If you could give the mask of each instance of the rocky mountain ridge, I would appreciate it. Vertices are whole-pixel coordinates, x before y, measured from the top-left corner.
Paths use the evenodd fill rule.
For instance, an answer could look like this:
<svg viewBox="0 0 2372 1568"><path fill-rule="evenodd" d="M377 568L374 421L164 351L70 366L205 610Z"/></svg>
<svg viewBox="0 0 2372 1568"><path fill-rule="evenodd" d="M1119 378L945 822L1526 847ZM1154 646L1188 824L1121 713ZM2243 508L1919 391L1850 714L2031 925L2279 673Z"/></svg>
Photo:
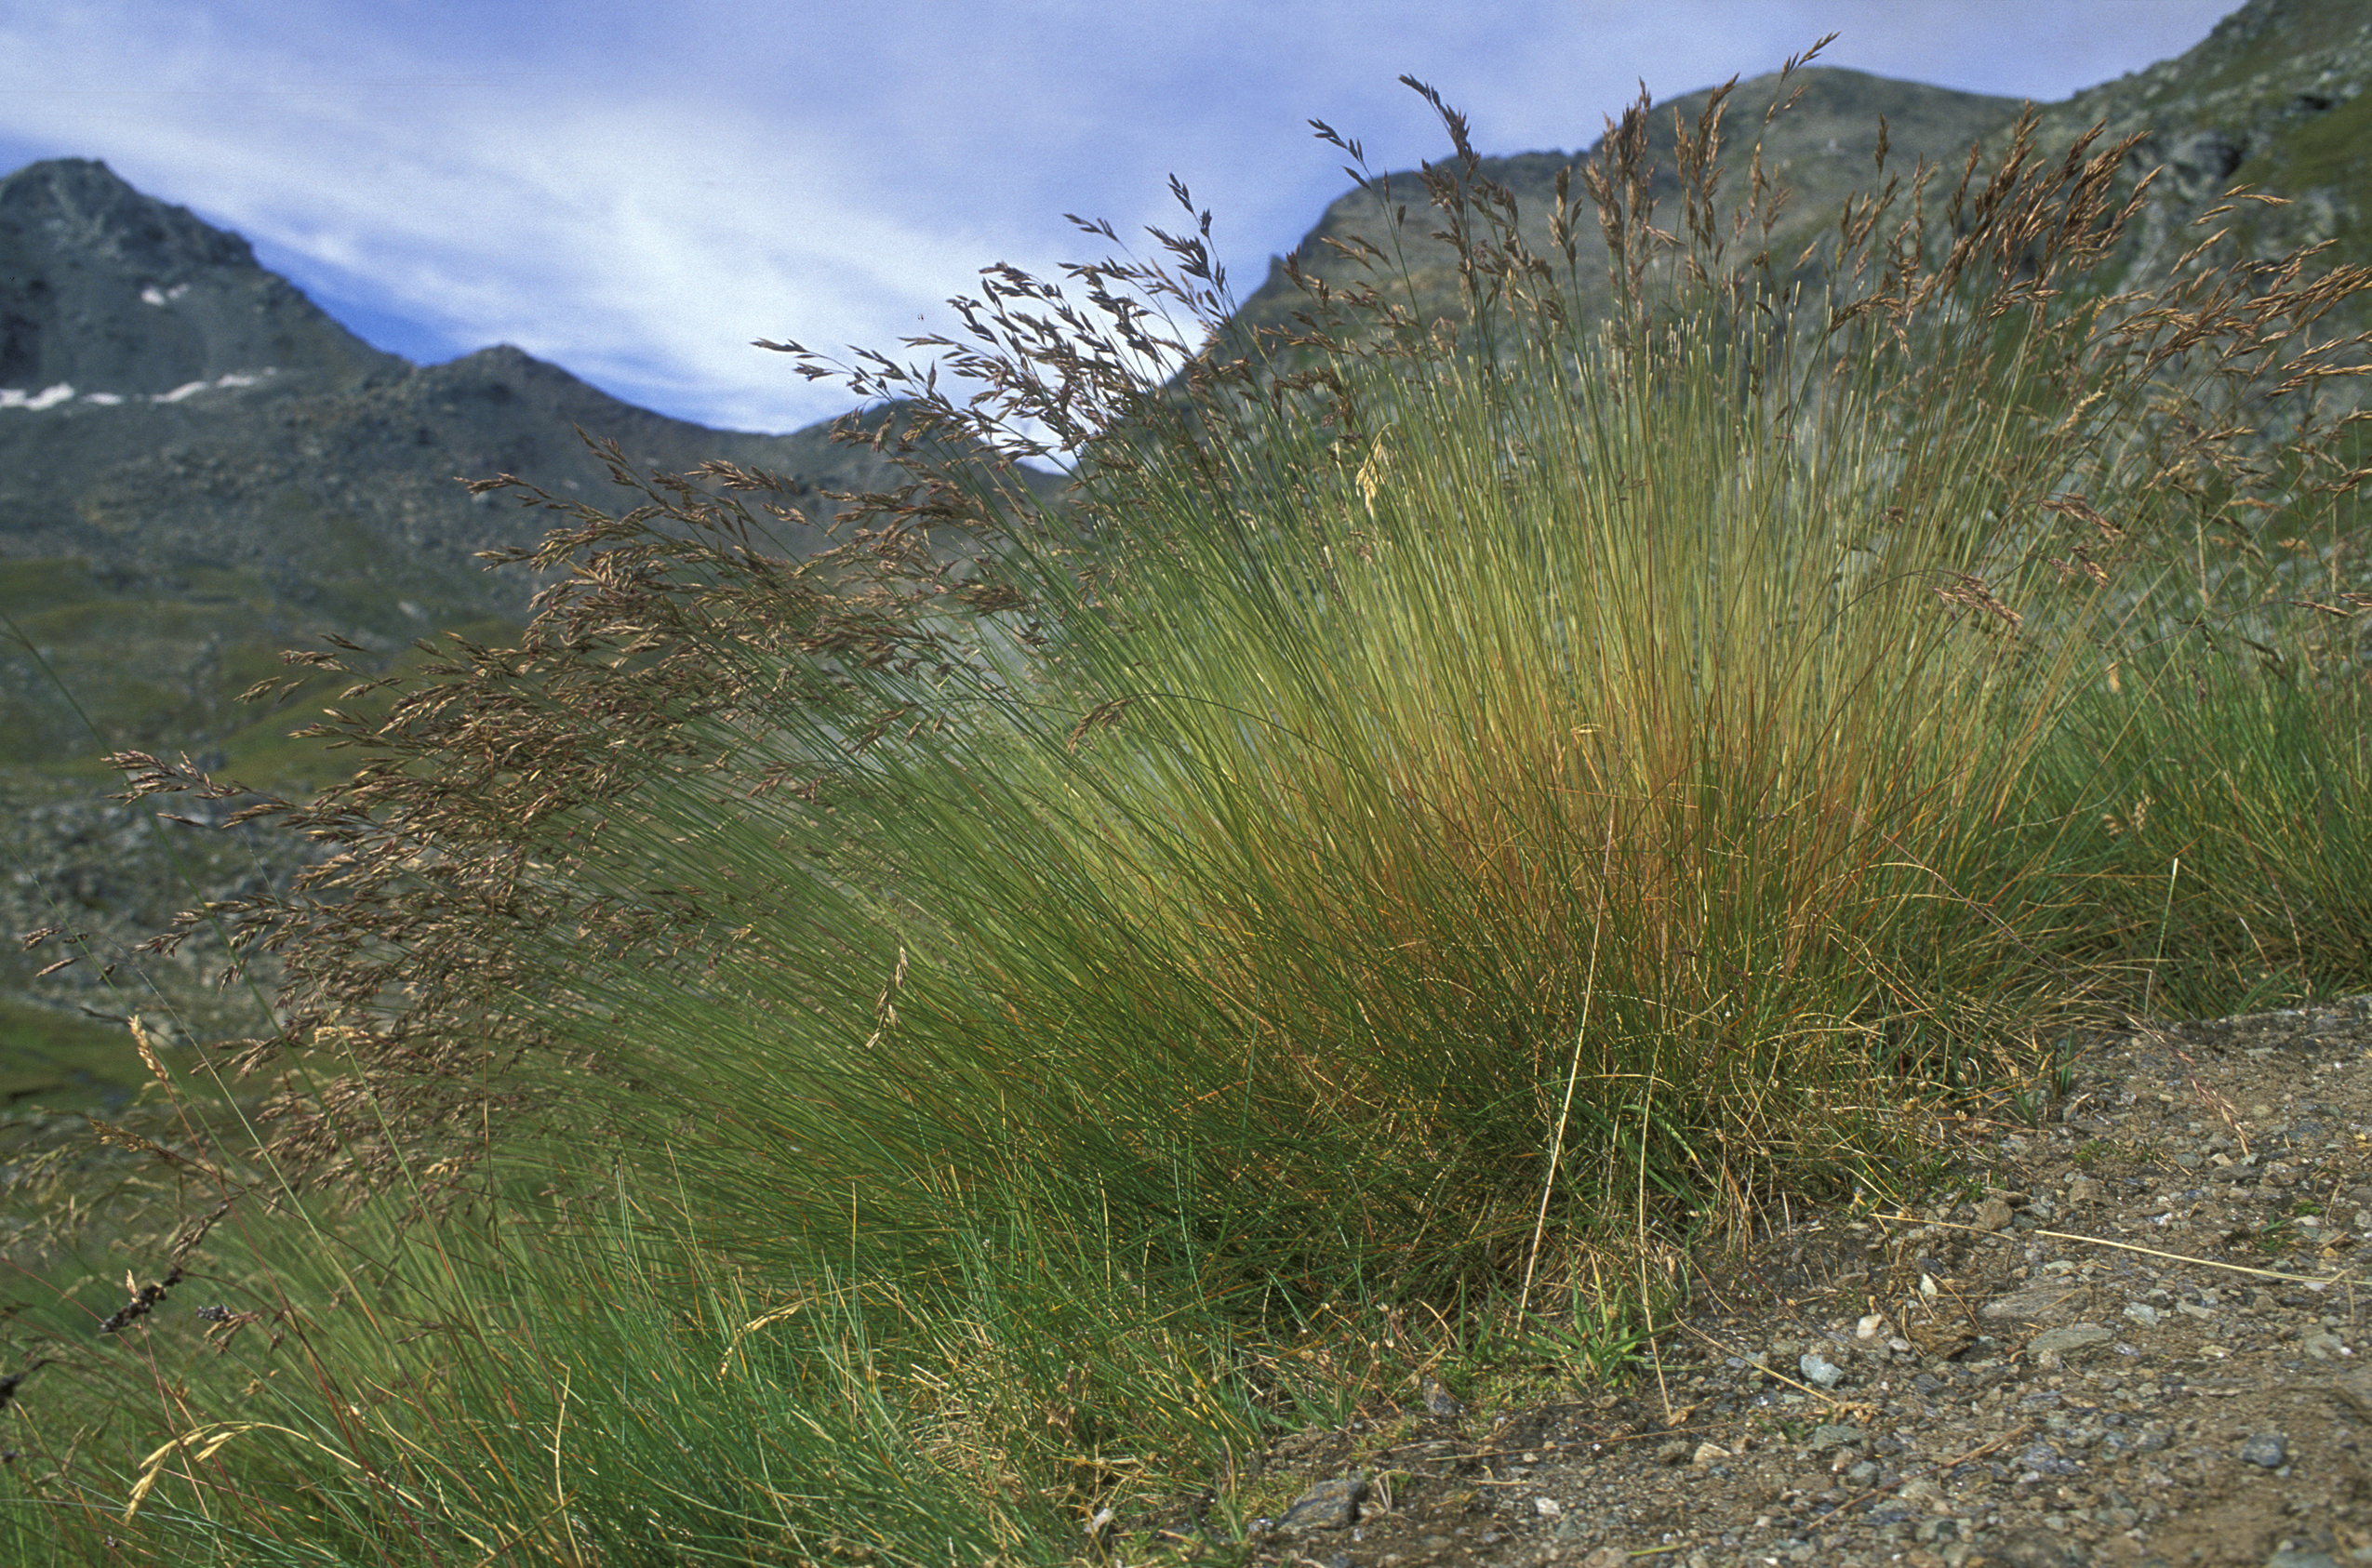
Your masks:
<svg viewBox="0 0 2372 1568"><path fill-rule="evenodd" d="M175 823L167 843L141 813L100 798L113 779L98 760L119 748L189 753L235 779L295 791L324 781L335 757L287 738L346 683L319 677L285 706L259 710L233 700L247 685L288 673L278 654L336 635L362 647L356 666L406 658L412 641L449 630L497 642L517 631L539 580L519 566L488 573L475 551L535 542L557 518L467 491L460 480L512 472L562 497L624 510L584 435L617 441L633 463L676 473L718 458L791 476L811 527L783 530L784 553L811 551L836 510L825 493L886 488L900 475L880 453L832 444L824 425L782 436L713 431L629 405L508 345L425 367L371 348L259 263L247 241L139 192L94 160L37 163L0 179L0 817L8 826L0 885L0 1101L82 1103L126 1089L123 1017L142 1010L173 1038L253 1032L263 1025L251 998L215 990L220 954L135 960L129 949L192 904L280 886L319 849L260 825L229 834ZM45 927L62 933L26 951L19 941ZM229 809L182 814L210 826Z"/></svg>
<svg viewBox="0 0 2372 1568"><path fill-rule="evenodd" d="M145 197L96 161L63 159L35 164L0 180L0 408L53 408L80 396L109 404L134 398L176 403L208 386L241 386L267 370L308 376L332 386L408 367L406 361L371 348L317 309L292 285L260 267L244 237L212 228L186 209Z"/></svg>
<svg viewBox="0 0 2372 1568"><path fill-rule="evenodd" d="M2192 243L2168 244L2236 184L2282 199L2283 206L2247 207L2232 219L2259 255L2330 241L2330 260L2372 261L2372 13L2354 0L2248 0L2185 54L2036 109L2038 143L2054 153L2097 126L2108 143L2139 133L2125 172L2128 184L2160 171L2116 284L2125 287L2154 279ZM1887 128L1886 175L1908 178L1923 159L1949 186L1974 145L1997 157L2025 103L1814 64L1783 86L1777 72L1737 83L1723 123L1725 189L1734 199L1744 187L1747 160L1759 137L1766 172L1792 193L1772 237L1777 253L1802 246L1835 220L1846 196L1874 185L1881 115ZM1362 240L1381 249L1421 311L1437 315L1459 309L1453 250L1432 232L1420 170L1395 170L1383 178L1410 216L1396 233L1375 195L1355 188L1335 200L1293 252L1301 270L1337 287L1369 278L1339 247ZM1523 214L1519 232L1535 252L1547 257L1557 172L1597 153L1595 141L1583 153L1539 152L1482 158L1479 173L1513 193ZM1675 121L1693 126L1712 95L1709 87L1656 101L1646 127L1659 203L1677 198ZM1304 304L1280 257L1235 318L1239 327L1281 326ZM1575 283L1585 307L1606 308L1606 249L1592 216L1583 215ZM1792 108L1765 125L1771 105L1801 89Z"/></svg>
<svg viewBox="0 0 2372 1568"><path fill-rule="evenodd" d="M460 480L513 472L562 496L603 499L605 467L578 433L619 441L632 462L673 472L719 458L791 475L814 524L778 541L791 554L814 549L834 511L823 492L883 488L897 472L879 453L832 445L822 425L782 437L711 430L629 405L508 345L425 367L368 347L257 261L246 241L133 190L99 162L54 159L0 179L0 604L102 730L95 739L25 649L0 652L0 768L35 768L122 747L221 749L252 715L225 704L231 692L277 668L276 652L330 632L386 652L443 628L520 621L538 582L517 567L486 573L474 552L540 538L549 518L467 492Z"/></svg>

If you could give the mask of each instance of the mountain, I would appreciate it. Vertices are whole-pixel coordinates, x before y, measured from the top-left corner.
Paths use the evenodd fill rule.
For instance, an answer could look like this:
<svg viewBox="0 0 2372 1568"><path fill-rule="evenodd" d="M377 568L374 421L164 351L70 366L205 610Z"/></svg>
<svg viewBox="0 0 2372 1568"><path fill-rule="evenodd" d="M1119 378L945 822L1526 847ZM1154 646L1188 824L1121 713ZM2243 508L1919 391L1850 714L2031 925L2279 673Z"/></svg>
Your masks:
<svg viewBox="0 0 2372 1568"><path fill-rule="evenodd" d="M2286 206L2241 207L2231 216L2258 254L2267 255L2329 241L2331 261L2372 262L2372 13L2357 0L2250 0L2179 57L2085 90L2044 111L2041 125L2047 144L2099 123L2112 140L2139 132L2143 138L2127 163L2129 175L2162 168L2131 261L2129 277L2141 282L2181 252L2163 243L2237 184L2285 199Z"/></svg>
<svg viewBox="0 0 2372 1568"><path fill-rule="evenodd" d="M1794 193L1774 234L1775 251L1799 250L1819 230L1832 225L1845 197L1872 184L1881 114L1887 120L1889 170L1908 169L1918 155L1957 166L1972 141L1997 132L2017 114L2019 101L1893 80L1845 69L1810 67L1787 83L1786 93L1802 92L1793 107L1772 122L1763 140L1766 170ZM1413 291L1430 314L1454 312L1458 296L1455 251L1435 229L1420 170L1402 170L1384 176L1393 204L1410 214L1395 243ZM1363 241L1393 256L1395 241L1376 197L1356 188L1335 200L1293 252L1301 271L1336 286L1350 286L1372 277L1339 247ZM1556 257L1550 232L1558 173L1596 153L1595 143L1586 153L1534 152L1480 159L1481 177L1508 188L1520 205L1519 233L1537 255ZM1782 88L1777 73L1738 84L1724 120L1726 189L1736 192L1744 182L1744 155ZM1647 121L1648 148L1657 171L1650 192L1669 215L1677 197L1675 116L1693 127L1712 95L1707 88L1657 103ZM1610 306L1606 246L1580 182L1573 180L1569 199L1579 206L1576 272L1585 309ZM1242 304L1233 324L1237 329L1283 326L1305 302L1278 257L1260 287Z"/></svg>
<svg viewBox="0 0 2372 1568"><path fill-rule="evenodd" d="M512 472L561 495L601 503L611 486L576 432L619 441L633 462L678 472L717 457L793 476L804 491L880 488L896 478L888 460L866 448L833 446L821 425L784 437L714 431L629 405L514 348L498 347L425 368L369 347L257 262L247 242L132 189L99 162L56 159L0 179L0 609L11 617L103 731L94 739L46 671L20 649L0 649L0 768L48 770L123 747L239 752L289 726L228 701L240 688L278 671L277 651L334 633L387 653L438 629L521 623L538 581L520 567L487 573L473 551L538 539L551 519L496 497L471 497L459 480ZM809 528L780 541L802 554L822 537Z"/></svg>
<svg viewBox="0 0 2372 1568"><path fill-rule="evenodd" d="M2110 140L2141 132L2124 174L2128 184L2163 168L2122 263L2125 285L2151 281L2189 246L2184 227L2240 182L2288 199L2286 206L2248 206L2233 219L2260 254L2331 240L2331 260L2372 261L2372 12L2358 0L2249 0L2184 55L2038 109L2040 143L2054 153L2098 124ZM1908 175L1920 157L1954 179L1973 144L1998 154L2023 103L1817 65L1803 69L1784 88L1801 98L1764 130L1764 115L1783 92L1777 73L1737 84L1724 120L1724 190L1738 195L1759 131L1766 174L1791 192L1772 248L1787 255L1835 222L1846 195L1872 186L1880 116L1888 127L1887 174ZM1428 314L1455 313L1459 297L1452 248L1437 237L1419 169L1388 174L1392 200L1410 212L1397 246L1419 306ZM1370 277L1337 246L1362 239L1392 255L1393 237L1376 197L1356 188L1334 201L1293 252L1302 271L1340 287ZM1480 173L1515 193L1526 244L1548 257L1556 174L1597 151L1538 152L1482 158ZM1693 127L1712 94L1705 88L1657 102L1646 126L1657 195L1667 222L1676 224L1675 117ZM1237 329L1284 326L1304 303L1279 258L1233 319ZM1606 246L1577 179L1571 198L1584 206L1577 260L1584 305L1606 306Z"/></svg>
<svg viewBox="0 0 2372 1568"><path fill-rule="evenodd" d="M369 347L257 262L247 241L135 190L99 162L56 159L0 178L0 611L31 645L0 636L0 809L8 859L0 863L0 932L11 937L51 925L88 935L85 949L0 943L0 1104L113 1098L143 1077L117 1022L136 1005L205 1036L259 1028L252 1003L210 986L219 953L131 960L127 950L193 903L278 887L319 848L259 825L222 833L173 825L168 845L142 812L97 798L115 779L100 760L118 748L189 753L233 779L291 790L324 781L333 756L288 738L349 681L318 674L287 704L257 708L233 700L247 685L289 672L277 655L334 633L371 651L345 657L359 669L413 659L412 640L452 629L495 643L516 635L539 580L520 566L487 572L473 551L535 542L557 518L459 484L505 472L616 512L627 506L576 432L618 442L634 463L676 473L719 457L795 479L794 501L820 525L834 510L820 492L885 489L900 476L882 455L830 443L824 425L781 436L715 431L629 405L510 346L425 367ZM823 537L812 527L778 539L785 552L804 553ZM194 803L183 815L217 823L238 803ZM41 979L35 972L80 950L88 956Z"/></svg>
<svg viewBox="0 0 2372 1568"><path fill-rule="evenodd" d="M311 305L291 285L259 267L247 240L207 226L187 210L146 198L96 161L56 160L29 166L0 181L0 407L51 408L74 396L76 386L101 396L157 396L177 403L222 378L252 377L265 367L340 385L406 368L404 361L372 349Z"/></svg>

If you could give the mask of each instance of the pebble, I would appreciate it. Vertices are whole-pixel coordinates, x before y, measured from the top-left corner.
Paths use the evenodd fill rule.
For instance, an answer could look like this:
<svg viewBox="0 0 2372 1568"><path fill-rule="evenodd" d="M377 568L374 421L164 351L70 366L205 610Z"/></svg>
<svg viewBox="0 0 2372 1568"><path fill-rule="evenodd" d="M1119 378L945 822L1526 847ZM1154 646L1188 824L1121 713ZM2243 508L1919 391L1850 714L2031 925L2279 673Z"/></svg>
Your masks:
<svg viewBox="0 0 2372 1568"><path fill-rule="evenodd" d="M1365 1476L1353 1476L1323 1482L1306 1491L1277 1521L1277 1529L1291 1532L1318 1529L1343 1529L1357 1521L1359 1505L1368 1493L1369 1483Z"/></svg>
<svg viewBox="0 0 2372 1568"><path fill-rule="evenodd" d="M2094 1347L2113 1337L2111 1330L2088 1323L2076 1323L2048 1330L2036 1335L2030 1343L2030 1350L2036 1354L2057 1354L2062 1356Z"/></svg>

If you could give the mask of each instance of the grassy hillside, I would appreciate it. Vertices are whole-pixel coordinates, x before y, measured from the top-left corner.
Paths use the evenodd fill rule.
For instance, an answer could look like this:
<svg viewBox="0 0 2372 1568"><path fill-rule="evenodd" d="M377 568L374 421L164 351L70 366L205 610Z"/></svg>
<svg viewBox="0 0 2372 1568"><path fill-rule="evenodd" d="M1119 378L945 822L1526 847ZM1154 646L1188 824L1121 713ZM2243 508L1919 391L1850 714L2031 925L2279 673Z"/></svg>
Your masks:
<svg viewBox="0 0 2372 1568"><path fill-rule="evenodd" d="M2372 989L2364 520L2348 438L2366 346L2310 329L2372 277L2268 271L2226 241L2166 292L2108 289L2131 244L2124 158L2019 157L1958 195L1963 232L1881 202L1807 266L1712 250L1722 233L1630 204L1649 151L1635 121L1602 169L1600 221L1645 265L1602 286L1531 264L1524 204L1466 158L1420 228L1463 220L1446 326L1401 311L1410 278L1309 305L1339 329L1156 385L1105 347L1211 269L1191 226L1156 270L1113 263L1065 332L1012 329L987 399L920 403L956 439L910 457L917 483L819 564L739 542L779 490L750 473L550 545L590 568L512 647L472 650L336 726L370 765L290 817L342 853L310 899L249 907L245 939L287 962L286 1032L238 1053L271 1117L233 1136L190 1061L150 1044L157 1119L109 1151L112 1203L79 1237L52 1224L7 1322L31 1371L9 1408L23 1462L0 1469L0 1534L27 1562L996 1562L1248 1561L1265 1495L1249 1460L1274 1433L1383 1418L1449 1383L1482 1409L1626 1376L1696 1267L1802 1199L1863 1216L1919 1196L1972 1119L2044 1117L2074 1039L2110 1024ZM1047 506L994 463L1066 419L1083 460L1070 505ZM1677 193L1762 228L1761 193L1721 182L1705 118ZM76 1173L47 1166L15 1189L70 1216ZM167 764L141 789L182 805L204 781Z"/></svg>

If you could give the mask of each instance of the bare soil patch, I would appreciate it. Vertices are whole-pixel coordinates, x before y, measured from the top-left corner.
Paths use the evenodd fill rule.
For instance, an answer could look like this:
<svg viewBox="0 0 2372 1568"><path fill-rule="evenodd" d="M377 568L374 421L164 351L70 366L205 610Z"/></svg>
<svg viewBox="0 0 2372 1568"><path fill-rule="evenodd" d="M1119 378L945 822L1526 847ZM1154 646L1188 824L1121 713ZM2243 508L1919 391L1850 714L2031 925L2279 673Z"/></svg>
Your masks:
<svg viewBox="0 0 2372 1568"><path fill-rule="evenodd" d="M1420 1400L1277 1444L1267 1477L1301 1499L1259 1534L1258 1561L1338 1568L1416 1568L1439 1564L1908 1564L1914 1568L2106 1564L2242 1564L2303 1568L2372 1561L2372 1360L2362 1245L2372 1232L2372 997L2095 1041L2077 1059L2073 1090L2037 1124L1972 1123L1956 1185L1900 1217L1806 1214L1698 1289L1683 1322L1658 1340L1654 1369L1625 1389L1520 1410L1438 1414Z"/></svg>

